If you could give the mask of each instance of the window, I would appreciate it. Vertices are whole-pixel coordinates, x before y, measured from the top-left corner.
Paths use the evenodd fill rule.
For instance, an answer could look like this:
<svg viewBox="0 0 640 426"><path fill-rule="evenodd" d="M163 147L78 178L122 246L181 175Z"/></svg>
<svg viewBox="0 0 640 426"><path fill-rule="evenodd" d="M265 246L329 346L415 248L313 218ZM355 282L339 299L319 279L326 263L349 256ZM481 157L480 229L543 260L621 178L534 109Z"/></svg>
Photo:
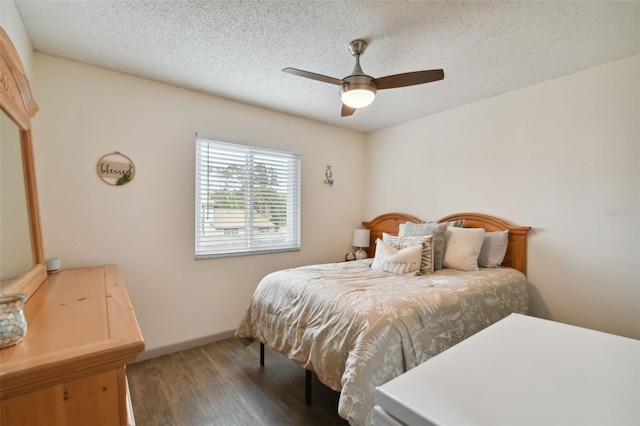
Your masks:
<svg viewBox="0 0 640 426"><path fill-rule="evenodd" d="M196 138L195 259L279 251L296 250L300 249L300 155L288 152Z"/></svg>

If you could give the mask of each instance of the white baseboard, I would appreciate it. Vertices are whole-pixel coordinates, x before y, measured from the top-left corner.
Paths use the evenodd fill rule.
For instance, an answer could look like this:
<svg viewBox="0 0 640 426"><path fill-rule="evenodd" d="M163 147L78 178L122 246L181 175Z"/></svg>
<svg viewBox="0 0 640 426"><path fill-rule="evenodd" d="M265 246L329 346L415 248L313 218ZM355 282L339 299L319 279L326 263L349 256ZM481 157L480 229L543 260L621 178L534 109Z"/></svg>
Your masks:
<svg viewBox="0 0 640 426"><path fill-rule="evenodd" d="M234 337L235 330L224 332L187 341L149 350L146 350L136 358L133 363L147 360L161 356L196 347L222 340Z"/></svg>

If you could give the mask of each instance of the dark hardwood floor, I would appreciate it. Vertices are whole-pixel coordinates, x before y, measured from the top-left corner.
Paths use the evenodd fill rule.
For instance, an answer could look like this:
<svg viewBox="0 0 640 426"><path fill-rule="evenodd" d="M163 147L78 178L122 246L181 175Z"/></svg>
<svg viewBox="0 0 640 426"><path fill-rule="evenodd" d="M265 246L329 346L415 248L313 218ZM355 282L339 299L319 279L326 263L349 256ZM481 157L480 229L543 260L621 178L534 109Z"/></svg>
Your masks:
<svg viewBox="0 0 640 426"><path fill-rule="evenodd" d="M255 342L247 348L234 338L128 365L127 372L136 426L283 425L347 425L348 423L337 415L337 403L339 395L313 378L311 407L305 404L305 369L267 348L265 354L265 367L259 366L259 344Z"/></svg>

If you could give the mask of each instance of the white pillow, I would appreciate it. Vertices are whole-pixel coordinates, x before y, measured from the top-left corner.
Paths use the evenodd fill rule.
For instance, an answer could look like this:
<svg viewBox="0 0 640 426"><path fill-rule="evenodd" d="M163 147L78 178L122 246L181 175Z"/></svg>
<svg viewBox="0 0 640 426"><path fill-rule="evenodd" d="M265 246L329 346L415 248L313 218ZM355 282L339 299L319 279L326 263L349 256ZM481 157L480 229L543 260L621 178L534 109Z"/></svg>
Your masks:
<svg viewBox="0 0 640 426"><path fill-rule="evenodd" d="M483 267L488 267L493 268L500 267L505 256L508 243L508 230L501 231L485 232L483 244L478 259L478 266Z"/></svg>
<svg viewBox="0 0 640 426"><path fill-rule="evenodd" d="M375 256L371 266L372 269L379 270L396 274L402 274L417 275L420 269L422 253L422 245L417 245L403 249L397 249L391 246L380 239L377 239Z"/></svg>
<svg viewBox="0 0 640 426"><path fill-rule="evenodd" d="M467 271L478 270L478 259L483 243L485 231L481 228L463 228L448 226L445 235L445 240L443 262L443 267Z"/></svg>
<svg viewBox="0 0 640 426"><path fill-rule="evenodd" d="M384 242L397 249L402 249L418 245L422 246L422 251L420 271L421 275L429 275L434 272L432 235L424 236L411 236L403 237L391 235L392 234L383 233L382 238Z"/></svg>

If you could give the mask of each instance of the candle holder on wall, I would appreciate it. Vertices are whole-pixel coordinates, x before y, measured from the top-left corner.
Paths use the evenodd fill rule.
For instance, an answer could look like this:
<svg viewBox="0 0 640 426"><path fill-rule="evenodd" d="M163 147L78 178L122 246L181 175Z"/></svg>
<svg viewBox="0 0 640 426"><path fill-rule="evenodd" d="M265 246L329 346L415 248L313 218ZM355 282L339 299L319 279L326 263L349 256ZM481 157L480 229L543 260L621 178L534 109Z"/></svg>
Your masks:
<svg viewBox="0 0 640 426"><path fill-rule="evenodd" d="M334 182L332 174L331 165L327 165L326 168L325 174L325 178L324 183L328 185L333 185Z"/></svg>

